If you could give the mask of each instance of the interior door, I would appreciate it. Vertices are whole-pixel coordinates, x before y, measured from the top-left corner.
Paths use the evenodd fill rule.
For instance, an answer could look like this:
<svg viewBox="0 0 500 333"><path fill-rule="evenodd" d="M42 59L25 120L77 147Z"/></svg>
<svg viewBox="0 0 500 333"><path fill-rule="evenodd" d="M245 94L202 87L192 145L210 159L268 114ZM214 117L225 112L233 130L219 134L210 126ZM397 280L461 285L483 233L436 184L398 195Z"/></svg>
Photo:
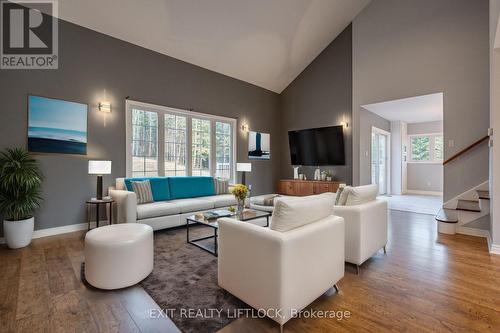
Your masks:
<svg viewBox="0 0 500 333"><path fill-rule="evenodd" d="M379 185L379 195L388 194L388 142L389 138L387 134L372 130L371 158L372 183L375 183Z"/></svg>

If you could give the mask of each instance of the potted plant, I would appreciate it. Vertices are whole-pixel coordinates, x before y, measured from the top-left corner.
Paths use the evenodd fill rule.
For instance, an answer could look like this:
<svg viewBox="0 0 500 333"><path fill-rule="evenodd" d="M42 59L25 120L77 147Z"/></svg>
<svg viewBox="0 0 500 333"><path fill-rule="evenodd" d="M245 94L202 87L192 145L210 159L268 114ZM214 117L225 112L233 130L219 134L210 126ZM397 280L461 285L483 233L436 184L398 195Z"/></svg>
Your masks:
<svg viewBox="0 0 500 333"><path fill-rule="evenodd" d="M241 214L243 212L245 204L245 200L248 196L249 190L247 186L242 184L236 184L231 190L231 192L235 197L237 200L237 214Z"/></svg>
<svg viewBox="0 0 500 333"><path fill-rule="evenodd" d="M40 193L42 178L40 171L38 162L30 156L26 150L21 148L8 149L0 154L0 214L4 217L3 228L7 246L13 249L20 248L29 245L31 241L34 229L34 221L33 212L39 207L42 200Z"/></svg>

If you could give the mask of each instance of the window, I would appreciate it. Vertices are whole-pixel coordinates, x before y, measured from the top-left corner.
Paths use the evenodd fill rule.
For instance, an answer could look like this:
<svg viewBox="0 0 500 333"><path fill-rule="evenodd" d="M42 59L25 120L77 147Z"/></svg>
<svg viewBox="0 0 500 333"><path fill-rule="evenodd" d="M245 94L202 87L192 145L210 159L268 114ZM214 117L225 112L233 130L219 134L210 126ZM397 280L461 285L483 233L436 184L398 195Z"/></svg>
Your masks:
<svg viewBox="0 0 500 333"><path fill-rule="evenodd" d="M165 114L165 153L164 151L165 159L165 166L164 164L165 171L164 176L184 176L187 174L186 163L186 138L187 134L186 127L186 117L173 114Z"/></svg>
<svg viewBox="0 0 500 333"><path fill-rule="evenodd" d="M434 156L435 160L443 161L444 155L443 136L441 135L439 136L435 136L434 139L435 139L434 144Z"/></svg>
<svg viewBox="0 0 500 333"><path fill-rule="evenodd" d="M126 104L127 114L127 176L137 177L146 176L213 176L233 180L235 175L235 141L236 119L215 116L127 100Z"/></svg>
<svg viewBox="0 0 500 333"><path fill-rule="evenodd" d="M158 120L156 113L136 109L132 109L132 177L151 176L157 176L158 174Z"/></svg>
<svg viewBox="0 0 500 333"><path fill-rule="evenodd" d="M232 150L232 146L231 125L228 123L220 122L216 122L215 127L216 154L216 164L215 171L216 177L223 178L230 178L231 168L231 162L232 158L231 154Z"/></svg>
<svg viewBox="0 0 500 333"><path fill-rule="evenodd" d="M410 162L441 162L443 159L444 150L443 143L443 136L440 134L430 134L428 135L418 135L410 136L410 151L411 155Z"/></svg>
<svg viewBox="0 0 500 333"><path fill-rule="evenodd" d="M192 176L208 176L211 174L210 171L211 129L211 122L208 120L193 118L192 121Z"/></svg>

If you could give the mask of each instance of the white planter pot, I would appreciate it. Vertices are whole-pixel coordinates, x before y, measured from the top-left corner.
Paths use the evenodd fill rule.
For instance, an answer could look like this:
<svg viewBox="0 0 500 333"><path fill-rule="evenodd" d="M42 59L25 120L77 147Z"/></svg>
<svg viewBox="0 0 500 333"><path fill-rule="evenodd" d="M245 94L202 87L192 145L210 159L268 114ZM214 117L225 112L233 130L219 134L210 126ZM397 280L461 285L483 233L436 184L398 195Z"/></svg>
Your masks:
<svg viewBox="0 0 500 333"><path fill-rule="evenodd" d="M10 221L4 220L3 224L4 236L8 247L12 249L22 248L30 244L32 239L34 228L34 217L24 220L14 221Z"/></svg>

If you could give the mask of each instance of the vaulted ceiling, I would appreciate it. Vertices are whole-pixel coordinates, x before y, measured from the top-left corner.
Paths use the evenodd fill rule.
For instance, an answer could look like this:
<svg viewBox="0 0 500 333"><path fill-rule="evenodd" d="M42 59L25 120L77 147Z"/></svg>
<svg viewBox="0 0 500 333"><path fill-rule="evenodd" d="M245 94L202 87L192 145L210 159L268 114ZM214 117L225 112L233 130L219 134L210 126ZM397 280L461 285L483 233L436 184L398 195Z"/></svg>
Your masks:
<svg viewBox="0 0 500 333"><path fill-rule="evenodd" d="M246 82L280 93L339 34L371 0L148 0L144 1L132 0L59 0L59 17L65 20L114 37Z"/></svg>

